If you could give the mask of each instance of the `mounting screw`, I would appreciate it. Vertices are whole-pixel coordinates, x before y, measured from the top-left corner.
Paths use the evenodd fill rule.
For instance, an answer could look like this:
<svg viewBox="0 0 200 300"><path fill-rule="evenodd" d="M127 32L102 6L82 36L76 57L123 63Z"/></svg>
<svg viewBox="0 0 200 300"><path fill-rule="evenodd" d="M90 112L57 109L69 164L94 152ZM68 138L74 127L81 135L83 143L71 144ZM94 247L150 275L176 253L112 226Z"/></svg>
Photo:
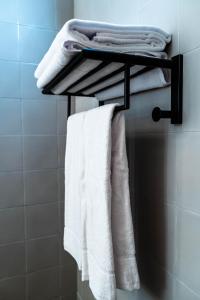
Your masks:
<svg viewBox="0 0 200 300"><path fill-rule="evenodd" d="M155 107L152 112L152 119L156 122L160 120L161 116L161 111L159 107Z"/></svg>

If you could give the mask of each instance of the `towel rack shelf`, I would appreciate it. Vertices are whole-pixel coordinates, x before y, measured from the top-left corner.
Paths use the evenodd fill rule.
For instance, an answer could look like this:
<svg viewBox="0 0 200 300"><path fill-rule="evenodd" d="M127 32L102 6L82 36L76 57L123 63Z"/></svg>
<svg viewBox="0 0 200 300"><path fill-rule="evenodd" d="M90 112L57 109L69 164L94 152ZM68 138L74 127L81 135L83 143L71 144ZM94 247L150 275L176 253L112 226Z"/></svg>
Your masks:
<svg viewBox="0 0 200 300"><path fill-rule="evenodd" d="M127 54L93 49L83 49L80 53L73 58L44 88L42 91L43 94L53 94L51 90L74 70L80 66L84 62L88 59L100 61L100 63L86 74L71 84L61 95L68 95L68 114L70 114L71 108L71 96L86 96L84 93L85 90L93 87L98 84L103 82L124 71L124 79L119 80L113 84L102 88L94 92L96 93L111 87L112 86L124 82L124 104L116 108L117 111L129 109L130 105L130 79L150 70L157 67L162 68L166 68L171 70L171 110L162 110L158 107L155 107L152 112L152 117L154 121L158 121L163 118L169 118L172 124L182 124L182 99L183 77L183 55L180 54L175 56L170 59L165 59L136 55ZM116 70L93 81L88 85L80 89L73 93L68 91L75 87L80 83L92 76L105 67L114 62L123 64L122 66ZM132 75L130 75L130 68L135 65L143 66L145 67ZM87 94L87 97L95 97L94 93ZM105 101L100 101L98 105L103 105Z"/></svg>

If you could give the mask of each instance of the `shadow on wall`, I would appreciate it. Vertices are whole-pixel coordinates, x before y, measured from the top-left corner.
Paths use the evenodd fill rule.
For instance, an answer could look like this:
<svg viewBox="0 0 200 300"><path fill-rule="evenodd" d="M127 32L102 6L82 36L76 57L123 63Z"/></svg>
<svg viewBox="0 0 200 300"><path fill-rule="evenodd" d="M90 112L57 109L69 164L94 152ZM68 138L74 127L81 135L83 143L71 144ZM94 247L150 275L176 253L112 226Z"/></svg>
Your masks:
<svg viewBox="0 0 200 300"><path fill-rule="evenodd" d="M166 255L166 219L164 206L165 188L165 147L166 143L165 136L158 134L141 134L143 133L127 137L127 144L130 174L130 184L131 202L133 215L133 219L135 224L135 232L137 259L139 272L142 286L156 299L162 299L162 294L164 293L166 282L165 273L160 271L160 268L156 268L154 261L157 261L163 265L165 265Z"/></svg>

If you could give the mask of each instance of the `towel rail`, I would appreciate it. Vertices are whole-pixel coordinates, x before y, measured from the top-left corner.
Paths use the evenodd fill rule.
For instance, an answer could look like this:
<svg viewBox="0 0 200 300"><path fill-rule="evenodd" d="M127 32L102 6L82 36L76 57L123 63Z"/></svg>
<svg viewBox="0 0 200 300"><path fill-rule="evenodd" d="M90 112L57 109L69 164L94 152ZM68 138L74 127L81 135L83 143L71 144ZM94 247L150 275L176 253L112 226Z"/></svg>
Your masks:
<svg viewBox="0 0 200 300"><path fill-rule="evenodd" d="M182 124L182 99L183 77L183 55L180 54L175 56L170 59L163 59L139 55L135 55L92 49L83 49L80 53L71 60L52 80L52 81L45 86L42 92L44 94L53 94L52 89L75 69L88 59L100 61L99 65L98 65L87 73L71 84L61 95L68 95L68 117L71 112L71 96L81 96L94 97L96 92L99 92L107 89L120 83L124 83L124 104L120 106L116 107L116 111L125 110L130 108L130 79L135 77L154 68L166 68L171 70L171 110L163 110L158 107L155 107L152 112L152 117L154 121L158 121L164 118L169 118L172 124ZM123 64L122 66L106 75L100 74L100 77L92 81L88 85L78 89L76 92L70 92L70 90L86 80L94 75L105 67L109 67L109 64L114 62ZM124 71L124 78L116 81L105 87L100 87L98 90L98 85L118 74ZM145 66L145 67L134 74L130 75L130 68L135 65ZM97 85L97 91L88 94L83 92L92 87L94 90ZM98 105L104 105L106 101L100 101Z"/></svg>

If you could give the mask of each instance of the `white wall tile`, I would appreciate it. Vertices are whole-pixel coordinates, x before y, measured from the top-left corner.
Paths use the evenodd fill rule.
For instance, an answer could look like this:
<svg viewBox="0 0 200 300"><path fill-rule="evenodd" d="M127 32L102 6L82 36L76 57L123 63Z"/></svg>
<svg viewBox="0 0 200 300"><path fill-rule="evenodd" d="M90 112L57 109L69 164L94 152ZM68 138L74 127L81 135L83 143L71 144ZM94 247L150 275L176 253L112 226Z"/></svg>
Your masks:
<svg viewBox="0 0 200 300"><path fill-rule="evenodd" d="M57 138L56 136L25 136L24 139L24 166L25 170L36 170L51 169L56 168L58 167Z"/></svg>
<svg viewBox="0 0 200 300"><path fill-rule="evenodd" d="M22 133L21 110L21 101L18 99L0 99L0 135L14 135L18 134L18 135Z"/></svg>
<svg viewBox="0 0 200 300"><path fill-rule="evenodd" d="M171 99L170 95L170 91L169 87L164 89L158 89L137 94L132 96L131 99L131 106L132 104L131 114L132 116L133 111L138 110L137 115L138 117L136 127L134 127L134 131L136 132L157 133L164 133L170 131L174 132L174 127L170 124L169 120L165 119L161 120L158 122L154 122L152 119L152 112L154 108L158 106L159 107L164 110L166 109L166 110L170 109L170 103Z"/></svg>
<svg viewBox="0 0 200 300"><path fill-rule="evenodd" d="M42 299L52 299L57 298L55 297L59 295L59 269L57 268L53 268L55 269L50 269L39 271L35 273L30 273L28 277L28 298L29 300Z"/></svg>
<svg viewBox="0 0 200 300"><path fill-rule="evenodd" d="M24 208L22 207L15 207L17 208L12 208L1 210L0 211L0 244L4 244L13 243L19 241L24 241L25 237L24 222ZM3 294L1 293L0 293L1 296Z"/></svg>
<svg viewBox="0 0 200 300"><path fill-rule="evenodd" d="M63 26L65 22L74 17L74 1L72 0L66 0L68 1L62 0L56 0L56 23L57 29L59 29Z"/></svg>
<svg viewBox="0 0 200 300"><path fill-rule="evenodd" d="M24 134L29 135L35 134L35 135L39 134L48 135L56 135L57 131L57 111L56 100L52 99L50 100L24 100L23 103L23 118Z"/></svg>
<svg viewBox="0 0 200 300"><path fill-rule="evenodd" d="M104 21L116 23L129 24L137 24L137 16L138 2L134 0L134 1L125 0L125 1L119 0L121 1L109 0L111 1L103 0L98 2L98 6L96 1L90 0L83 0L81 1L75 0L75 17L78 18L93 20L100 21ZM124 12L126 13L121 13Z"/></svg>
<svg viewBox="0 0 200 300"><path fill-rule="evenodd" d="M199 157L200 149L200 132L192 133L185 133L177 136L177 173L178 195L179 199L178 200L179 205L183 206L188 209L195 211L200 212L200 200L199 202L200 188L199 182L200 174L200 161Z"/></svg>
<svg viewBox="0 0 200 300"><path fill-rule="evenodd" d="M41 29L33 27L21 26L20 24L19 29L19 53L20 61L24 62L33 63L39 63L51 44L55 36L55 32L53 31Z"/></svg>
<svg viewBox="0 0 200 300"><path fill-rule="evenodd" d="M58 208L58 203L49 203L47 204L35 205L31 206L27 206L25 210L25 214L27 227L26 238L31 239L48 236L55 235L58 233L59 229Z"/></svg>
<svg viewBox="0 0 200 300"><path fill-rule="evenodd" d="M175 290L174 293L174 297L175 299L188 300L198 300L200 299L200 295L199 295L195 293L184 284L181 282L176 280Z"/></svg>
<svg viewBox="0 0 200 300"><path fill-rule="evenodd" d="M6 208L19 206L23 206L24 202L24 193L23 176L22 172L1 172L0 175L0 189L1 193L0 204L0 208Z"/></svg>
<svg viewBox="0 0 200 300"><path fill-rule="evenodd" d="M199 32L200 20L199 16L200 8L200 1L196 0L179 0L180 20L179 24L180 38L180 49L181 53L185 53L185 52L198 47L200 46L200 30Z"/></svg>
<svg viewBox="0 0 200 300"><path fill-rule="evenodd" d="M133 24L138 24L138 12L139 2L142 0L137 1L137 0L132 1L128 0L119 0L116 2L115 0L111 0L110 3L110 7L112 11L112 14L110 14L110 10L107 18L107 19L110 23L111 22L119 24L130 24L135 25ZM102 4L102 16L106 14L103 13L104 10L105 12L105 5L108 5L108 0L107 2ZM126 14L122 14L122 13L127 7Z"/></svg>
<svg viewBox="0 0 200 300"><path fill-rule="evenodd" d="M20 24L37 26L45 28L55 29L56 24L55 23L55 8L56 10L55 4L55 0L41 0L43 1L37 0L32 1L22 0L18 0L19 18L19 22Z"/></svg>
<svg viewBox="0 0 200 300"><path fill-rule="evenodd" d="M13 171L22 170L22 140L20 136L6 136L4 137L0 137L0 171Z"/></svg>
<svg viewBox="0 0 200 300"><path fill-rule="evenodd" d="M58 152L59 166L60 168L64 168L65 158L66 141L66 137L65 135L63 136L64 135L59 135L58 138Z"/></svg>
<svg viewBox="0 0 200 300"><path fill-rule="evenodd" d="M0 18L0 21L7 22L17 23L18 18L17 1L18 0L1 0Z"/></svg>
<svg viewBox="0 0 200 300"><path fill-rule="evenodd" d="M181 211L180 214L178 238L179 242L178 247L178 256L177 275L180 280L184 283L191 289L198 294L200 294L200 278L199 274L200 266L200 237L199 233L200 223L200 215L196 215L196 214L185 211Z"/></svg>
<svg viewBox="0 0 200 300"><path fill-rule="evenodd" d="M172 133L168 134L167 142L165 150L165 177L165 200L167 203L174 204L177 198L177 183L176 185L177 179L177 173L180 171L177 169L176 160L177 160L176 151L177 146L176 143L176 134Z"/></svg>
<svg viewBox="0 0 200 300"><path fill-rule="evenodd" d="M20 98L20 74L19 63L6 61L0 60L0 97L9 98Z"/></svg>
<svg viewBox="0 0 200 300"><path fill-rule="evenodd" d="M139 292L136 290L133 292L129 292L121 290L117 290L117 300L123 299L124 300L138 300L139 294L138 296Z"/></svg>
<svg viewBox="0 0 200 300"><path fill-rule="evenodd" d="M2 299L7 300L13 300L11 299L20 300L25 300L26 296L25 283L25 277L23 276L16 276L18 277L14 277L6 279L0 281L0 292Z"/></svg>
<svg viewBox="0 0 200 300"><path fill-rule="evenodd" d="M199 116L200 106L199 96L200 94L199 75L200 61L200 51L198 49L184 55L183 74L183 125L177 130L190 131L200 131L200 120Z"/></svg>
<svg viewBox="0 0 200 300"><path fill-rule="evenodd" d="M41 239L29 240L27 243L27 256L28 268L29 272L33 272L39 270L47 268L55 267L55 266L59 265L59 240L57 236Z"/></svg>
<svg viewBox="0 0 200 300"><path fill-rule="evenodd" d="M12 244L5 246L1 246L0 249L0 262L1 266L0 273L0 279L4 278L5 277L9 277L23 275L25 271L25 247L24 242L20 243Z"/></svg>
<svg viewBox="0 0 200 300"><path fill-rule="evenodd" d="M149 1L139 13L139 24L149 25L156 26L163 29L164 30L169 33L172 34L172 43L170 51L170 54L173 55L178 54L179 50L178 28L178 0L161 1L159 0L151 0L153 1Z"/></svg>
<svg viewBox="0 0 200 300"><path fill-rule="evenodd" d="M24 99L47 99L52 96L47 95L43 95L36 85L36 79L34 78L34 74L36 67L36 65L34 64L22 63L20 65L21 84L21 97Z"/></svg>
<svg viewBox="0 0 200 300"><path fill-rule="evenodd" d="M143 10L145 6L149 4L152 0L139 0L138 3L138 9L139 11Z"/></svg>
<svg viewBox="0 0 200 300"><path fill-rule="evenodd" d="M57 126L58 134L64 135L66 134L67 124L67 113L68 107L67 98L65 97L63 97L63 100L57 100Z"/></svg>
<svg viewBox="0 0 200 300"><path fill-rule="evenodd" d="M94 108L98 106L98 101L92 98L79 97L76 99L75 106L75 111L78 112L79 112L91 109L92 108Z"/></svg>
<svg viewBox="0 0 200 300"><path fill-rule="evenodd" d="M57 174L57 170L49 170L51 171L29 172L25 172L24 176L25 196L25 203L29 205L32 204L32 205L37 204L52 202L56 202L58 199L58 189Z"/></svg>
<svg viewBox="0 0 200 300"><path fill-rule="evenodd" d="M175 245L177 237L176 228L176 208L172 205L159 205L158 203L156 208L154 207L155 212L152 212L150 219L152 216L152 220L149 223L149 249L147 250L151 252L150 255L165 269L173 273L175 269L176 257L176 245Z"/></svg>
<svg viewBox="0 0 200 300"><path fill-rule="evenodd" d="M4 22L0 22L0 38L1 42L0 53L0 59L11 60L17 61L18 59L18 25Z"/></svg>
<svg viewBox="0 0 200 300"><path fill-rule="evenodd" d="M110 17L110 11L112 6L111 5L111 1L103 0L102 1L98 3L98 9L97 9L95 1L91 0L85 0L81 1L75 1L75 14L78 19L80 14L82 19L96 20L101 21L109 21ZM87 9L84 8L87 6ZM106 10L105 8L106 6Z"/></svg>

